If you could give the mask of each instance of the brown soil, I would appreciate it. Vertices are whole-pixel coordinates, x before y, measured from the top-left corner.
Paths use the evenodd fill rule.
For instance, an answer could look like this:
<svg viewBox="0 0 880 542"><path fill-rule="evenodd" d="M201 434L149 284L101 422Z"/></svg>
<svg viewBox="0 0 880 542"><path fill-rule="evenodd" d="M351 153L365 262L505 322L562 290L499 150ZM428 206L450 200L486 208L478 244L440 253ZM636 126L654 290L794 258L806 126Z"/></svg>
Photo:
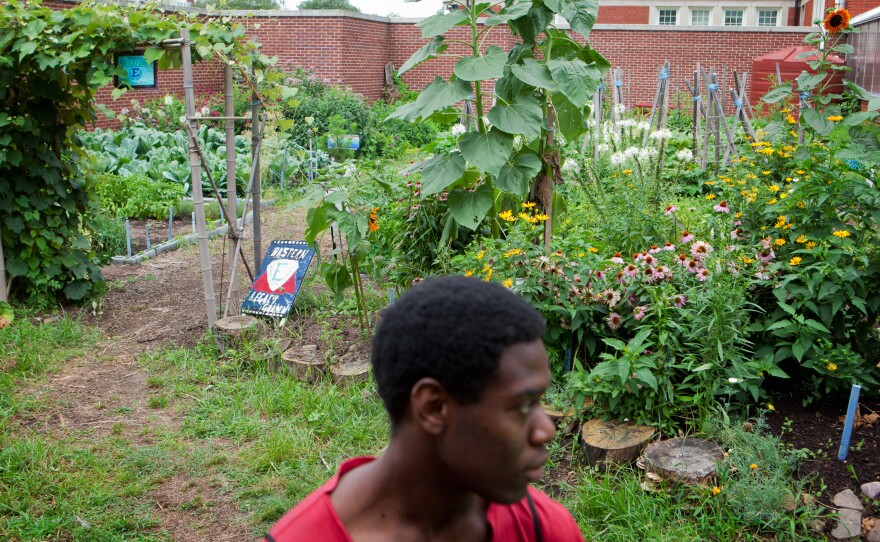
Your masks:
<svg viewBox="0 0 880 542"><path fill-rule="evenodd" d="M204 337L207 325L197 245L190 245L135 265L115 265L103 269L109 290L97 307L79 309L79 316L84 323L99 329L103 338L94 352L71 362L29 392L51 408L14 421L21 429L97 443L112 434L137 446L155 445L163 434L179 434L187 398L167 408L150 408L149 400L163 391L149 387L148 374L138 360L140 354L174 346L193 346ZM159 523L154 531L167 534L173 540L249 540L255 538L248 523L248 513L237 508L232 489L223 474L210 467L205 474L199 475L178 472L161 481L149 494ZM351 344L367 350L355 327L340 321L321 324L311 319L292 314L283 333L298 335L296 343L317 344L324 353L329 345L321 340L327 335L325 327L333 330L347 350ZM264 208L261 222L264 251L272 239L303 239L304 214ZM219 302L225 301L226 293L221 284L229 281L229 271L220 272L229 262L224 236L210 240L215 291ZM153 231L167 239L167 222L151 221ZM252 228L245 232L244 250L246 255L253 255ZM244 269L240 264L240 289L246 294L250 282ZM184 221L182 227L189 230L189 221ZM188 443L194 448L203 444Z"/></svg>

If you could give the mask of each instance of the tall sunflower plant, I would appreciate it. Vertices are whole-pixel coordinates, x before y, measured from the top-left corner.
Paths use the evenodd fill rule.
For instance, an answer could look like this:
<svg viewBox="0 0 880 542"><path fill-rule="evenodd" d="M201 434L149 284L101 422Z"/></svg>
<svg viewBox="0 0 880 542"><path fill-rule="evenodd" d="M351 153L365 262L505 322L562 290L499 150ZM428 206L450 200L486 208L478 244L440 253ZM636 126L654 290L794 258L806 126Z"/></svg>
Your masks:
<svg viewBox="0 0 880 542"><path fill-rule="evenodd" d="M505 221L498 216L528 198L537 202L540 211L551 217L544 223L544 245L548 251L553 221L554 184L562 181L562 148L557 133L570 142L582 135L590 101L610 63L588 45L589 32L598 14L598 0L508 0L479 2L467 1L463 9L437 14L418 23L423 38L431 40L411 56L398 71L400 75L434 58L452 58L455 64L449 77L436 76L415 101L402 106L388 117L416 122L440 118L462 118L462 122L453 132L456 142L453 149L435 150L432 156L415 167L421 171L423 198L448 191L446 220L475 231L487 222L494 239L502 238ZM517 42L508 52L496 45L485 46L487 38L507 27ZM567 21L572 33L553 24L557 14ZM463 112L456 111L455 105L464 103ZM584 38L584 46L574 35Z"/></svg>

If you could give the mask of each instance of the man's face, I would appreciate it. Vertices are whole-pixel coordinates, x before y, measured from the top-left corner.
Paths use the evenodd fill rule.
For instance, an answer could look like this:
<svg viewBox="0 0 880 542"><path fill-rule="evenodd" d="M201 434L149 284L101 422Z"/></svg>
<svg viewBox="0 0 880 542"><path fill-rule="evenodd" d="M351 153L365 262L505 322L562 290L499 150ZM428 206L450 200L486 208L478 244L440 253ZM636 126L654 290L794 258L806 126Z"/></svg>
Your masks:
<svg viewBox="0 0 880 542"><path fill-rule="evenodd" d="M525 494L527 484L541 478L548 454L544 446L555 437L555 425L541 408L540 399L551 383L551 378L546 351L542 341L538 339L532 342L515 344L505 349L501 357L497 376L490 381L479 402L463 405L452 402L449 407L449 432L441 447L447 463L462 485L493 502L510 503L519 501Z"/></svg>

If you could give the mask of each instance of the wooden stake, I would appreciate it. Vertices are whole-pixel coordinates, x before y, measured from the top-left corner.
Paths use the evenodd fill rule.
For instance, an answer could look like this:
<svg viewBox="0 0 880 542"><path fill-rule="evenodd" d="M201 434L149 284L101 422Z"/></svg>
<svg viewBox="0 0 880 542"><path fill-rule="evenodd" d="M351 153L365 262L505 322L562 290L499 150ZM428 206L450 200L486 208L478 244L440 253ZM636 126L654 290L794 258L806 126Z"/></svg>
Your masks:
<svg viewBox="0 0 880 542"><path fill-rule="evenodd" d="M196 129L194 121L188 121L189 131L188 135L193 201L195 211L200 263L208 325L209 330L213 329L217 316L217 311L212 272L205 219L204 205L201 182L201 169L199 155L197 151L197 143L193 135ZM194 87L192 71L191 43L189 37L189 28L184 28L180 31L183 42L182 53L183 77L186 111L187 116L195 116L195 108Z"/></svg>
<svg viewBox="0 0 880 542"><path fill-rule="evenodd" d="M234 122L231 118L234 114L234 86L232 68L227 62L224 69L225 81L224 89L225 97L225 115L229 118L225 121L226 143L226 159L227 173L226 177L227 197L227 216L229 243L229 251L228 255L230 262L229 276L231 281L229 285L230 293L228 298L236 300L235 308L230 313L238 315L238 301L240 297L240 291L237 277L233 276L232 267L234 260L235 245L234 240L237 236L237 197L236 160ZM229 307L225 307L224 314L229 313ZM229 218L233 219L230 223Z"/></svg>
<svg viewBox="0 0 880 542"><path fill-rule="evenodd" d="M252 82L254 91L252 95L252 135L252 161L255 166L252 170L253 186L253 229L254 263L255 268L259 270L261 266L262 251L261 238L261 222L260 211L261 203L260 160L259 150L263 134L262 130L256 131L256 119L260 118L260 97L257 91L257 82L255 78ZM252 58L252 73L255 73L254 68L254 63Z"/></svg>
<svg viewBox="0 0 880 542"><path fill-rule="evenodd" d="M2 232L2 228L0 228L0 301L7 302L8 300L7 281L6 276L4 255L3 253Z"/></svg>

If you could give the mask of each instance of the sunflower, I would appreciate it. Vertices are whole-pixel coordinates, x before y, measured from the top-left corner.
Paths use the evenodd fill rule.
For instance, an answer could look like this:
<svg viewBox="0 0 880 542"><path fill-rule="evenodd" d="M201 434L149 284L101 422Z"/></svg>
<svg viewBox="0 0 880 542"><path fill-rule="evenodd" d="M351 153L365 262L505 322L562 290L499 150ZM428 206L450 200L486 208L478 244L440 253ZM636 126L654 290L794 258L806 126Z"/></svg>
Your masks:
<svg viewBox="0 0 880 542"><path fill-rule="evenodd" d="M835 9L828 12L824 20L823 27L830 33L835 34L847 29L849 25L850 15L846 9Z"/></svg>

